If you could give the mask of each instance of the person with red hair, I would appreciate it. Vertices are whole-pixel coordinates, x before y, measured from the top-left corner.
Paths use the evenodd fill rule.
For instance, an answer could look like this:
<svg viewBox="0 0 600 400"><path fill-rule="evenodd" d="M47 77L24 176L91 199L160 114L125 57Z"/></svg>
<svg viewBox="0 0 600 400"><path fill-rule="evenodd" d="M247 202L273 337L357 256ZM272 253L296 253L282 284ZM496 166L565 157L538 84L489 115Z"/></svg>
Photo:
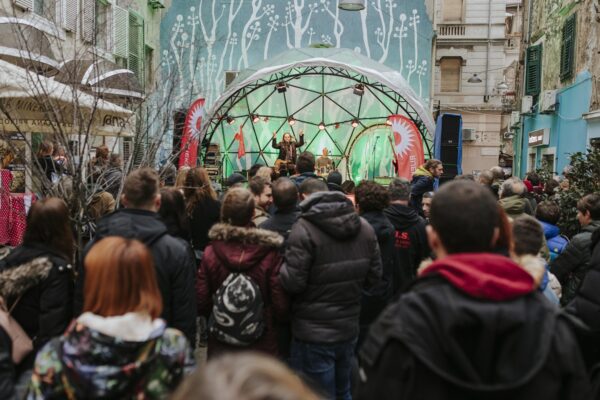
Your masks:
<svg viewBox="0 0 600 400"><path fill-rule="evenodd" d="M166 327L165 321L159 318L163 305L151 253L141 241L112 236L104 238L92 247L84 259L86 273L84 287L86 293L83 314L72 323L63 336L53 339L38 353L30 386L29 398L42 399L51 398L165 398L175 389L185 374L194 367L194 361L188 341L180 331Z"/></svg>

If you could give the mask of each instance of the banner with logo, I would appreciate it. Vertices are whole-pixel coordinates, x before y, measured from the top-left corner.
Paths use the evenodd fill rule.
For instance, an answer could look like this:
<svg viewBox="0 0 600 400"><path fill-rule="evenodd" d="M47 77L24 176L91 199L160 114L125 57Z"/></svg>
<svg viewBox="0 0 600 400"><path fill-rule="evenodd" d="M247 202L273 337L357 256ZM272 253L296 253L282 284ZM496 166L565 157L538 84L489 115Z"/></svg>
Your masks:
<svg viewBox="0 0 600 400"><path fill-rule="evenodd" d="M414 122L405 116L401 115L392 115L387 119L391 124L391 128L393 136L393 141L392 146L394 150L395 159L394 164L398 178L399 177L405 178L410 180L416 169L424 163L424 149L421 134Z"/></svg>
<svg viewBox="0 0 600 400"><path fill-rule="evenodd" d="M190 167L195 167L196 165L202 120L205 114L205 99L201 98L193 103L188 112L185 120L181 142L181 151L179 159L179 167L187 166Z"/></svg>

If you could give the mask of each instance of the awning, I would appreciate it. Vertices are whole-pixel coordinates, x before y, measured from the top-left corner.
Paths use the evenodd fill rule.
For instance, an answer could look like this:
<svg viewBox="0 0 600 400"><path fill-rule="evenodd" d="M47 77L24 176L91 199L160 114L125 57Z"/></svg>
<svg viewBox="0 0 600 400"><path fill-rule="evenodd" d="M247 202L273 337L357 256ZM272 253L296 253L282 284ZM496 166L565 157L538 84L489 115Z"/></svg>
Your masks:
<svg viewBox="0 0 600 400"><path fill-rule="evenodd" d="M55 59L49 39L44 32L35 27L32 21L11 17L0 17L0 60L4 60L27 69L33 70L50 76L58 72L59 63Z"/></svg>
<svg viewBox="0 0 600 400"><path fill-rule="evenodd" d="M76 134L80 132L87 132L98 135L117 136L132 136L135 123L135 119L131 111L86 93L76 90L69 86L54 80L0 60L0 132L26 132L55 133L61 130L67 134Z"/></svg>
<svg viewBox="0 0 600 400"><path fill-rule="evenodd" d="M59 82L67 84L76 84L83 90L96 93L103 98L118 101L131 101L138 102L143 100L144 92L133 71L121 67L114 63L104 60L70 60L60 64L59 72L54 79Z"/></svg>

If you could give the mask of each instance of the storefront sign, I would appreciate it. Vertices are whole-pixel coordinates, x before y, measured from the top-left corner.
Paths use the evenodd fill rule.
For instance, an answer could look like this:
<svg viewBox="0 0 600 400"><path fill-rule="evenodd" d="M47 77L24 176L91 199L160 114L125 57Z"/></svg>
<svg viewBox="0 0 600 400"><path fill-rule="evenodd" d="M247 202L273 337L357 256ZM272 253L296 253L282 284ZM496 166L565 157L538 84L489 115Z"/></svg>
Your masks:
<svg viewBox="0 0 600 400"><path fill-rule="evenodd" d="M549 128L539 129L534 131L530 131L528 137L528 143L529 147L533 147L545 145L549 145L549 132L550 134Z"/></svg>

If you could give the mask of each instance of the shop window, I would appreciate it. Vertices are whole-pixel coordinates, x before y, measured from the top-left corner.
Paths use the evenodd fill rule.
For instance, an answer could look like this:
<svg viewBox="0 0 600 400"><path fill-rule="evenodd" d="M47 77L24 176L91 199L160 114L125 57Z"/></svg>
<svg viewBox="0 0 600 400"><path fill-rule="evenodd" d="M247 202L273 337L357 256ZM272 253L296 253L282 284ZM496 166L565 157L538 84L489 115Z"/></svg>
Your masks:
<svg viewBox="0 0 600 400"><path fill-rule="evenodd" d="M441 82L440 86L441 88L440 92L460 92L460 79L461 73L462 59L458 57L454 57L448 58L446 57L441 59L440 64L441 78Z"/></svg>
<svg viewBox="0 0 600 400"><path fill-rule="evenodd" d="M463 0L443 0L443 22L462 22L463 14Z"/></svg>
<svg viewBox="0 0 600 400"><path fill-rule="evenodd" d="M542 163L541 168L546 171L550 173L554 173L554 162L555 158L554 154L544 154L542 157Z"/></svg>
<svg viewBox="0 0 600 400"><path fill-rule="evenodd" d="M542 61L542 45L537 45L535 46L531 46L527 49L526 62L526 71L525 94L535 96L540 93L541 85Z"/></svg>
<svg viewBox="0 0 600 400"><path fill-rule="evenodd" d="M576 26L576 13L567 18L563 26L562 35L561 51L560 70L560 80L566 80L572 78L574 67L575 46Z"/></svg>
<svg viewBox="0 0 600 400"><path fill-rule="evenodd" d="M536 153L530 153L529 156L528 168L528 172L534 172L536 169Z"/></svg>

